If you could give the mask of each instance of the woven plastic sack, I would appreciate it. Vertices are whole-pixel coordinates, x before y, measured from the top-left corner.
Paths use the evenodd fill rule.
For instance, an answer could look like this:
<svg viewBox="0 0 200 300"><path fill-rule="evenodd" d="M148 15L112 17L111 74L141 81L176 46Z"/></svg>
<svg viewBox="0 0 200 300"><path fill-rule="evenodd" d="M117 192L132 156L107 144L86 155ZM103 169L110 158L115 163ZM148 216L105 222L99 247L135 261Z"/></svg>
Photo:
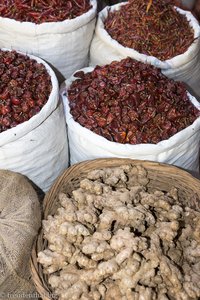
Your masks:
<svg viewBox="0 0 200 300"><path fill-rule="evenodd" d="M43 59L56 69L55 70L59 79L69 77L77 69L84 67L88 65L89 48L93 36L96 20L97 0L90 0L91 2L92 8L86 13L73 19L67 20L60 22L48 22L40 24L37 24L29 22L20 22L12 19L0 17L0 48L7 48L20 51L37 56Z"/></svg>
<svg viewBox="0 0 200 300"><path fill-rule="evenodd" d="M76 78L72 76L72 77L65 81L62 86L60 92L64 104L66 121L68 130L68 134L70 154L70 163L74 164L81 161L99 158L116 157L127 158L160 162L172 164L194 172L199 172L199 159L200 137L200 117L197 118L194 123L171 137L167 140L164 140L156 144L137 144L139 145L122 144L110 141L102 137L82 126L78 122L74 121L73 117L70 112L69 104L66 91ZM194 97L189 94L190 101L200 110L200 104ZM91 72L94 68L85 68L80 71Z"/></svg>
<svg viewBox="0 0 200 300"><path fill-rule="evenodd" d="M108 64L115 60L120 60L127 57L130 57L137 60L142 62L151 64L161 69L162 73L168 77L177 80L185 82L188 86L189 89L195 96L200 97L200 40L200 27L198 21L194 17L189 11L185 11L178 8L177 7L177 11L186 16L188 20L190 25L194 31L194 41L185 53L174 57L165 61L161 61L155 57L142 54L135 50L130 48L125 47L120 44L110 36L104 28L104 22L108 16L109 9L111 11L119 10L121 6L126 4L127 2L104 8L99 14L96 28L94 37L91 45L90 54L90 64L91 66ZM182 34L180 31L180 36Z"/></svg>
<svg viewBox="0 0 200 300"><path fill-rule="evenodd" d="M34 294L35 290L33 284L30 279L30 259L33 243L36 236L41 225L41 216L40 207L37 194L27 179L23 175L5 170L0 170L0 300L17 299L32 299L31 295Z"/></svg>
<svg viewBox="0 0 200 300"><path fill-rule="evenodd" d="M52 90L47 102L38 114L27 121L12 128L0 133L0 169L6 169L24 174L28 177L45 192L50 188L54 181L68 165L68 143L66 131L66 126L63 107L62 103L59 98L59 90L57 78L51 68L42 60L33 56L29 55L30 58L34 59L39 63L44 64L51 78L52 86Z"/></svg>

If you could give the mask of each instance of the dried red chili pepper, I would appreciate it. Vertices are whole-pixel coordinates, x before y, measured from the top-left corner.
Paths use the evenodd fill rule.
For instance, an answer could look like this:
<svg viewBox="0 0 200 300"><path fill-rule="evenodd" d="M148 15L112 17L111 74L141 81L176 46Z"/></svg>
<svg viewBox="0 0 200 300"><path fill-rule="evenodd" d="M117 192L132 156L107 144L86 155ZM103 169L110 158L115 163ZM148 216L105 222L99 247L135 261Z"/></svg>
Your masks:
<svg viewBox="0 0 200 300"><path fill-rule="evenodd" d="M83 126L111 141L122 143L124 144L155 143L170 137L193 123L196 118L200 115L199 111L195 108L189 100L186 89L183 83L174 81L166 77L157 69L152 66L128 58L118 62L113 62L109 65L101 67L97 66L93 71L89 73L77 72L74 77L78 77L71 85L67 92L69 103L71 113L75 120Z"/></svg>
<svg viewBox="0 0 200 300"><path fill-rule="evenodd" d="M108 13L108 17L105 21L105 28L111 37L119 42L123 46L135 49L139 52L147 55L154 56L161 60L166 60L185 52L194 40L194 33L185 16L177 12L173 5L171 0L155 0L151 1L147 0L129 0L129 3L121 6L120 10Z"/></svg>
<svg viewBox="0 0 200 300"><path fill-rule="evenodd" d="M63 21L67 19L72 19L85 13L91 8L90 1L91 0L44 0L0 0L0 16L13 19L24 22L25 21L31 22L39 24L46 22L56 22Z"/></svg>
<svg viewBox="0 0 200 300"><path fill-rule="evenodd" d="M52 87L50 76L43 64L40 64L36 61L14 51L4 51L0 50L0 65L3 69L4 73L0 75L0 133L10 128L17 126L18 124L28 120L34 115L38 113L48 100ZM13 80L13 71L15 75Z"/></svg>

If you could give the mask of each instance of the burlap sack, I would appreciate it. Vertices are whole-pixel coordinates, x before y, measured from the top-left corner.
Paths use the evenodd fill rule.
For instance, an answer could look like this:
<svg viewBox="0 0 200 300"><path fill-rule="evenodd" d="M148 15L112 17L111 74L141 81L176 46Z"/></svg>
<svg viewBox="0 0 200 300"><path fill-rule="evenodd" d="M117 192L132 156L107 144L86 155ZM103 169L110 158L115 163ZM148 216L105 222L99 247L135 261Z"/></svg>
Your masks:
<svg viewBox="0 0 200 300"><path fill-rule="evenodd" d="M41 223L41 216L39 203L37 194L27 179L27 178L20 174L5 170L0 170L0 299L6 300L15 299L32 299L36 298L34 294L35 290L33 284L30 279L30 266L29 266L31 251L33 243Z"/></svg>

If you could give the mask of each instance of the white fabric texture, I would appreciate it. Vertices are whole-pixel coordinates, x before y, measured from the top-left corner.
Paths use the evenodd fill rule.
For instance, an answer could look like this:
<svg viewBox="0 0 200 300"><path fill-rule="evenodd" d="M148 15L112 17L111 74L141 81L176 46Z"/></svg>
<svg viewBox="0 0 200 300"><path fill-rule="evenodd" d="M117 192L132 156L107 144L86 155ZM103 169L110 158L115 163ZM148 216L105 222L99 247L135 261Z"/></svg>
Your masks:
<svg viewBox="0 0 200 300"><path fill-rule="evenodd" d="M68 129L68 134L70 154L70 163L74 164L81 161L99 158L113 157L130 158L134 159L155 161L172 164L191 171L197 172L199 169L199 158L200 136L200 117L196 119L194 123L176 134L167 140L163 140L157 144L140 144L136 145L124 144L109 141L84 127L77 122L75 122L70 112L69 104L66 91L75 79L73 76L65 81L62 86L60 92L64 106L66 121ZM194 97L189 94L190 101L200 110L200 104ZM93 68L85 68L81 71L88 72L93 71Z"/></svg>
<svg viewBox="0 0 200 300"><path fill-rule="evenodd" d="M92 8L86 13L73 19L60 22L48 22L40 24L37 24L29 22L20 22L12 19L0 17L0 48L6 48L21 51L28 54L32 54L43 59L56 69L55 70L59 78L60 72L64 78L71 76L75 70L87 66L88 64L89 49L95 26L97 5L96 0L91 0Z"/></svg>
<svg viewBox="0 0 200 300"><path fill-rule="evenodd" d="M52 69L42 60L31 55L28 56L31 58L37 60L37 62L44 64L51 78L52 86L52 90L49 99L39 113L27 121L12 128L0 133L0 169L5 169L21 173L25 175L30 179L44 191L46 192L51 186L57 177L68 165L68 145L63 106L59 98L59 88L57 79Z"/></svg>
<svg viewBox="0 0 200 300"><path fill-rule="evenodd" d="M104 28L104 22L108 15L109 10L112 11L119 10L121 6L126 4L126 2L109 7L104 8L99 14L96 28L94 38L93 38L90 50L90 66L101 65L108 64L115 60L120 60L127 57L130 57L137 60L142 62L151 64L161 69L162 73L169 77L186 83L191 91L196 96L200 97L200 27L198 22L190 12L186 11L176 8L178 12L185 15L194 31L194 41L192 44L184 54L178 55L169 60L163 61L160 60L155 57L142 54L137 51L133 49L129 48L123 46L111 37ZM182 34L180 31L180 35Z"/></svg>

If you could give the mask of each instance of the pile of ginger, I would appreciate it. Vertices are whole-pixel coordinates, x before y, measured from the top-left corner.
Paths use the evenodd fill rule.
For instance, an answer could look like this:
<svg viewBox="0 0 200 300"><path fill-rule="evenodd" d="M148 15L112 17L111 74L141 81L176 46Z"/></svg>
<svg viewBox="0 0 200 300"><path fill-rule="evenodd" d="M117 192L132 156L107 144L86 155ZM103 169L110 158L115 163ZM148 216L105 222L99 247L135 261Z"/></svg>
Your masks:
<svg viewBox="0 0 200 300"><path fill-rule="evenodd" d="M57 296L59 300L152 300L156 299L163 300L175 299L182 300L199 299L200 295L200 212L184 206L179 199L178 190L173 187L170 192L154 191L148 192L147 186L148 180L147 171L141 166L124 165L120 167L106 168L92 171L80 183L80 188L73 191L71 197L63 193L59 193L60 207L55 215L43 221L44 237L48 242L48 248L38 254L38 260L46 273L52 290Z"/></svg>

